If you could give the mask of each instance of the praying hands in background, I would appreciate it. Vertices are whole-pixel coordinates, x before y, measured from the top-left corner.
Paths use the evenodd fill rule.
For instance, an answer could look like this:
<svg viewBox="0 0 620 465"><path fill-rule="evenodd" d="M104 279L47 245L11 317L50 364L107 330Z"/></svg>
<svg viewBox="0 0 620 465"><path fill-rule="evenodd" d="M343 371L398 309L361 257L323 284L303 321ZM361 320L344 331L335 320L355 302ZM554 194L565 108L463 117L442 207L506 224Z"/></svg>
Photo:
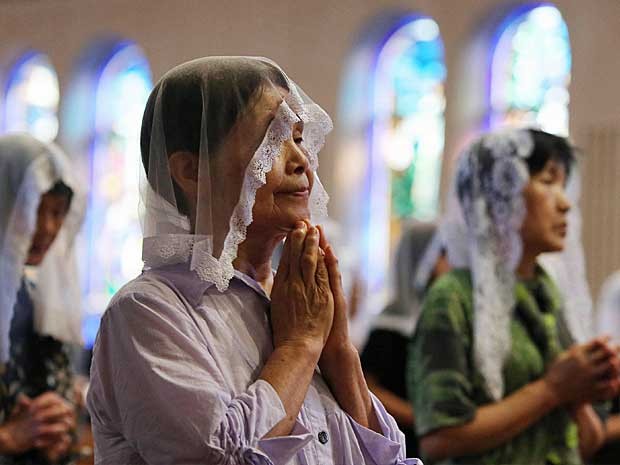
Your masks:
<svg viewBox="0 0 620 465"><path fill-rule="evenodd" d="M0 426L0 453L8 455L18 455L37 448L45 458L52 463L57 461L68 453L72 443L71 432L75 429L76 419L75 411L69 403L57 394L52 392L47 392L35 398L30 398L24 395L20 395L16 405L7 421Z"/></svg>

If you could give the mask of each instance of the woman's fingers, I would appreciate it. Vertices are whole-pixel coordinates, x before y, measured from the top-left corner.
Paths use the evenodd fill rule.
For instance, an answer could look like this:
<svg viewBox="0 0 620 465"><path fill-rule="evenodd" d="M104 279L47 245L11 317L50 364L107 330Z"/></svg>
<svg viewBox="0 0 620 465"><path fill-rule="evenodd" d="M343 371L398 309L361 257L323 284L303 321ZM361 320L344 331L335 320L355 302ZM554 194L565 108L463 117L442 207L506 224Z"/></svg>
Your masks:
<svg viewBox="0 0 620 465"><path fill-rule="evenodd" d="M54 404L52 405L41 409L36 412L35 417L38 421L45 422L51 422L60 421L67 417L72 417L71 410L67 406L60 404Z"/></svg>
<svg viewBox="0 0 620 465"><path fill-rule="evenodd" d="M603 352L607 353L611 355L614 353L613 347L609 343L609 337L605 336L601 336L594 339L585 344L585 350L589 357L596 353Z"/></svg>
<svg viewBox="0 0 620 465"><path fill-rule="evenodd" d="M304 282L308 285L315 282L315 276L317 268L317 263L319 252L319 231L313 227L309 227L304 243L304 249L301 261L302 274Z"/></svg>
<svg viewBox="0 0 620 465"><path fill-rule="evenodd" d="M47 436L41 436L37 438L34 442L35 447L40 449L44 449L52 447L59 441L59 436L57 435L49 435Z"/></svg>
<svg viewBox="0 0 620 465"><path fill-rule="evenodd" d="M608 400L617 396L620 383L616 380L609 380L605 381L601 381L595 384L593 391L593 396L596 401Z"/></svg>
<svg viewBox="0 0 620 465"><path fill-rule="evenodd" d="M612 356L614 355L609 353L605 350L600 348L587 353L588 359L591 363L596 364L603 362Z"/></svg>
<svg viewBox="0 0 620 465"><path fill-rule="evenodd" d="M65 400L55 392L49 391L44 393L37 397L31 402L30 407L33 410L41 410L53 405L61 404L63 405L65 404Z"/></svg>
<svg viewBox="0 0 620 465"><path fill-rule="evenodd" d="M326 251L327 247L329 244L326 237L323 226L321 225L316 225L319 230L320 236L320 240L319 245L323 251Z"/></svg>
<svg viewBox="0 0 620 465"><path fill-rule="evenodd" d="M66 423L62 422L57 422L55 423L44 423L39 425L37 429L37 436L44 438L51 436L56 436L71 432L70 429Z"/></svg>
<svg viewBox="0 0 620 465"><path fill-rule="evenodd" d="M290 235L290 241L289 268L289 277L296 279L303 279L301 271L301 260L307 229L306 223L300 222L299 221L295 228Z"/></svg>
<svg viewBox="0 0 620 465"><path fill-rule="evenodd" d="M330 286L334 296L339 295L343 293L341 276L338 265L338 260L335 254L331 245L328 245L325 252L325 260L327 268L329 274Z"/></svg>
<svg viewBox="0 0 620 465"><path fill-rule="evenodd" d="M19 416L28 411L32 403L32 399L25 395L20 393L17 398L15 405L12 410L10 414L10 418L14 418Z"/></svg>
<svg viewBox="0 0 620 465"><path fill-rule="evenodd" d="M328 270L326 264L325 254L321 251L318 256L317 260L317 264L315 278L316 283L319 288L323 288L328 292L330 292L330 279Z"/></svg>

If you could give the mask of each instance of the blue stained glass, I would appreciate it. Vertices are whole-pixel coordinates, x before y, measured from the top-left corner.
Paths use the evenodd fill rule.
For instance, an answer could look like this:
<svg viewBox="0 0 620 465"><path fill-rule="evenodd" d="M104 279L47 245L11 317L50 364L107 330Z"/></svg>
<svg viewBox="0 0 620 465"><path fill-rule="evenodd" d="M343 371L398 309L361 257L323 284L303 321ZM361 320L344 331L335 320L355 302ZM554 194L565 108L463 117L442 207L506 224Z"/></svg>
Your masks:
<svg viewBox="0 0 620 465"><path fill-rule="evenodd" d="M377 19L376 23L365 33L349 63L341 99L343 146L337 165L338 169L350 171L350 166L359 166L360 170L342 179L343 189L359 200L348 206L347 225L359 232L360 275L366 286L366 306L371 311L380 310L384 305L390 253L401 231L401 225L412 218L427 220L435 218L438 212L438 200L444 137L444 116L445 100L443 83L446 75L443 46L438 25L433 19L421 16L396 16L391 14Z"/></svg>
<svg viewBox="0 0 620 465"><path fill-rule="evenodd" d="M543 4L529 9L515 16L500 32L492 57L489 122L491 126L534 124L550 132L562 135L568 135L568 86L570 82L571 54L568 30L560 12L553 5Z"/></svg>
<svg viewBox="0 0 620 465"><path fill-rule="evenodd" d="M46 142L54 140L57 136L59 125L58 121L59 87L57 75L46 55L38 52L30 52L21 57L14 66L10 73L5 94L5 115L4 128L6 132L13 131L27 132Z"/></svg>
<svg viewBox="0 0 620 465"><path fill-rule="evenodd" d="M390 196L389 209L392 223L408 218L433 219L438 213L439 178L444 135L443 113L444 105L443 82L446 72L443 56L443 46L437 25L432 19L420 17L404 25L394 32L381 50L376 71L377 77L375 92L380 103L374 123L375 142L374 153L386 163L390 171Z"/></svg>
<svg viewBox="0 0 620 465"><path fill-rule="evenodd" d="M90 346L94 341L100 317L112 296L120 287L139 273L142 267L141 252L142 234L138 216L139 194L139 176L141 165L139 138L142 115L152 84L149 65L140 48L135 45L127 45L119 50L108 60L103 68L96 86L96 96L94 138L90 160L91 191L85 227L87 263L85 291L87 317L83 327L86 344Z"/></svg>

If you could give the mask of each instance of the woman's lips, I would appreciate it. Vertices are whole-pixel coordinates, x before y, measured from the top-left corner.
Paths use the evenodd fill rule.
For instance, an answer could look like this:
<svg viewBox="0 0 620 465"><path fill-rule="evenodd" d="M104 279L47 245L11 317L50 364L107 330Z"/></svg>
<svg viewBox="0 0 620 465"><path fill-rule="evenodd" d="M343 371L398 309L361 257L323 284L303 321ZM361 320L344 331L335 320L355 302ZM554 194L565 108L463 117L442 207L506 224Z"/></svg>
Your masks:
<svg viewBox="0 0 620 465"><path fill-rule="evenodd" d="M554 229L556 232L564 237L567 233L567 224L561 224L556 226L555 225Z"/></svg>
<svg viewBox="0 0 620 465"><path fill-rule="evenodd" d="M278 193L278 194L296 197L297 198L307 199L309 196L310 192L308 188L304 188L302 189L291 191L283 191Z"/></svg>

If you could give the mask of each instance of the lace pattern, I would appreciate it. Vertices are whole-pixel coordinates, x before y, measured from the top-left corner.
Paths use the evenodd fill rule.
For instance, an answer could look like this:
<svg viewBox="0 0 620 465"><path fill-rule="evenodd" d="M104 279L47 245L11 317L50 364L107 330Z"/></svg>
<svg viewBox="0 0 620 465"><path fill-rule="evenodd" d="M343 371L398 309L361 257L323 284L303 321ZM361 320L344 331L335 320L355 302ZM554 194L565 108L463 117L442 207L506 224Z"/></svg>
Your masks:
<svg viewBox="0 0 620 465"><path fill-rule="evenodd" d="M510 321L514 304L515 269L522 255L522 245L519 230L526 213L522 192L529 178L525 160L533 148L533 141L526 130L513 130L485 135L461 156L457 178L457 189L470 240L470 264L474 285L474 303L476 308L474 324L474 359L485 380L490 395L495 399L500 399L504 391L502 371L504 362L510 350Z"/></svg>
<svg viewBox="0 0 620 465"><path fill-rule="evenodd" d="M257 190L266 183L266 175L272 168L274 159L279 155L282 143L292 136L292 125L301 118L304 123L304 140L309 141L305 149L311 167L318 167L318 153L324 143L326 133L331 129L331 120L318 106L306 108L301 101L293 98L282 103L261 144L247 167L239 200L233 212L222 252L218 260L210 254L209 248L201 244L200 248L195 247L192 256L192 267L201 279L214 283L219 291L225 291L234 274L233 263L237 255L238 247L246 238L247 228L252 222L252 212ZM328 196L316 175L315 182L309 200L312 221L327 217L327 208ZM307 133L305 128L310 128L312 132Z"/></svg>
<svg viewBox="0 0 620 465"><path fill-rule="evenodd" d="M325 136L333 127L328 115L296 86L275 63L267 59L247 57L206 57L182 65L168 72L154 91L156 95L147 106L147 111L153 115L149 149L149 168L147 176L146 190L142 189L144 229L143 258L146 266L151 268L182 262L189 262L190 268L203 280L211 282L221 291L226 290L234 274L233 263L237 256L239 245L246 239L247 229L253 220L253 209L258 189L264 185L284 142L292 137L293 125L299 121L303 122L303 141L299 146L306 155L310 169L316 173L309 199L309 208L312 222L323 222L327 215L328 196L316 175L318 167L318 154L325 142ZM198 210L202 215L195 230L199 236L194 235L187 218L179 212L180 200L170 172L168 157L172 146L179 143L168 138L163 123L164 88L168 89L168 100L181 108L187 103L170 89L180 86L179 95L184 95L196 82L200 83L203 102L200 141L199 170L200 194ZM267 86L283 87L273 80L271 73L275 67L287 82L289 91L280 104L263 137L246 166L219 164L217 156L237 148L223 148L212 141L225 136L217 131L228 126L228 112L224 109L221 114L212 111L221 96L232 107L244 108L242 83L236 79L248 70L261 76ZM230 143L244 143L242 134L235 134ZM230 85L231 93L221 92Z"/></svg>

